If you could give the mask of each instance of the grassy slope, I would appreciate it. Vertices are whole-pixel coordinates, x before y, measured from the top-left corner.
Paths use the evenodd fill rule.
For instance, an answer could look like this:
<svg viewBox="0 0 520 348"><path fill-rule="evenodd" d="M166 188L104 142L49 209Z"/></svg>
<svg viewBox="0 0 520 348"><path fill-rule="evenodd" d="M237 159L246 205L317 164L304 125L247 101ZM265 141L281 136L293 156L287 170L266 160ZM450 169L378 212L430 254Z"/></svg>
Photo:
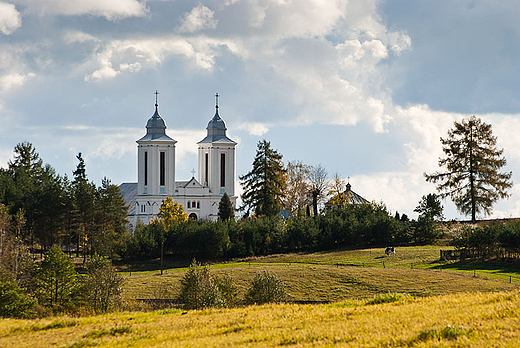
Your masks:
<svg viewBox="0 0 520 348"><path fill-rule="evenodd" d="M429 246L425 247L416 247L398 248L396 254L390 257L384 256L384 249L380 248L299 254L277 255L250 259L251 263L247 262L238 262L213 265L213 272L217 275L224 273L232 274L242 294L257 271L267 269L277 274L288 286L288 290L294 300L301 301L338 301L350 298L367 298L379 293L390 292L402 292L420 296L425 296L470 291L497 291L518 288L518 283L510 285L506 282L472 277L474 273L444 271L443 268L431 269L427 268L456 266L439 264L439 247ZM125 273L126 280L125 293L126 298L173 298L179 290L179 280L185 272L184 268L169 269L163 276L158 275L158 271ZM333 266L337 263L360 266ZM364 263L366 267L359 267ZM414 269L410 269L413 262Z"/></svg>
<svg viewBox="0 0 520 348"><path fill-rule="evenodd" d="M0 347L86 347L90 346L109 347L229 347L302 346L323 347L332 345L354 347L471 347L520 347L520 293L516 290L511 292L491 293L456 294L425 298L405 299L398 302L375 305L365 305L361 302L339 303L328 305L304 305L288 304L245 307L226 310L182 311L163 311L143 313L124 313L74 319L65 317L39 320L0 320Z"/></svg>

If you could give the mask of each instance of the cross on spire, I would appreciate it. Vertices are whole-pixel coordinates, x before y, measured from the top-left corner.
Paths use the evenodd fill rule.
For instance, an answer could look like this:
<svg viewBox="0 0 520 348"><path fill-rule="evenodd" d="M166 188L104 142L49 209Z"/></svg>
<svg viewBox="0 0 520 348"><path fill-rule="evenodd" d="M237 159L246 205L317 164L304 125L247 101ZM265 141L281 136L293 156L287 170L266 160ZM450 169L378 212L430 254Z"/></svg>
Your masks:
<svg viewBox="0 0 520 348"><path fill-rule="evenodd" d="M192 174L193 179L194 178L195 172L194 167L191 172Z"/></svg>
<svg viewBox="0 0 520 348"><path fill-rule="evenodd" d="M155 106L158 107L158 98L159 92L156 90L154 94L155 94L156 98Z"/></svg>
<svg viewBox="0 0 520 348"><path fill-rule="evenodd" d="M216 102L216 107L218 110L219 104L218 106L219 102L218 104L219 93L218 92L215 94Z"/></svg>

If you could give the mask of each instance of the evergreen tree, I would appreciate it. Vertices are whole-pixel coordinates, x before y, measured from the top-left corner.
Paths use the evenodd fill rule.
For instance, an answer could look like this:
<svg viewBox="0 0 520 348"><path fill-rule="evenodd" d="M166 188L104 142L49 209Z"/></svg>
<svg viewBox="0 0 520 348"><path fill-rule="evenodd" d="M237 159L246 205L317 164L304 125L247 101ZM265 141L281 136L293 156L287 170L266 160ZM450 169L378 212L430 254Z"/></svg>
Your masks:
<svg viewBox="0 0 520 348"><path fill-rule="evenodd" d="M53 308L57 309L65 304L69 301L77 285L77 275L72 262L59 247L55 246L44 255L44 259L40 264L37 273L37 296L41 304L48 305Z"/></svg>
<svg viewBox="0 0 520 348"><path fill-rule="evenodd" d="M437 195L433 193L422 196L418 206L413 211L418 213L434 220L443 220L443 207Z"/></svg>
<svg viewBox="0 0 520 348"><path fill-rule="evenodd" d="M502 157L503 149L497 149L496 144L497 139L492 133L491 125L484 123L479 118L473 117L454 123L454 128L448 131L448 137L441 140L446 157L439 159L439 167L445 167L444 171L425 175L427 181L437 183L437 188L442 198L449 196L453 201L460 212L466 215L470 214L472 221L476 222L476 215L482 212L489 215L492 205L500 198L506 198L510 195L507 191L512 185L511 179L512 173L502 173L498 171L506 164L506 158Z"/></svg>
<svg viewBox="0 0 520 348"><path fill-rule="evenodd" d="M229 197L225 192L219 203L219 207L218 212L219 219L223 221L234 220L234 211L233 206Z"/></svg>
<svg viewBox="0 0 520 348"><path fill-rule="evenodd" d="M112 257L120 253L127 231L126 226L127 222L128 208L124 199L118 186L111 184L110 180L105 177L102 181L102 185L97 190L95 203L96 211L95 232L92 236L91 244L93 248L93 252L100 255Z"/></svg>
<svg viewBox="0 0 520 348"><path fill-rule="evenodd" d="M94 205L96 190L95 184L88 182L86 172L84 160L81 153L76 156L79 162L76 169L73 173L74 177L73 183L75 203L78 215L77 219L79 224L77 234L77 256L79 256L80 248L82 247L85 258L86 257L88 246L88 241L93 231L94 219Z"/></svg>
<svg viewBox="0 0 520 348"><path fill-rule="evenodd" d="M286 171L282 162L282 155L271 148L270 142L263 140L258 143L252 170L248 173L240 177L241 183L244 189L242 196L243 205L241 209L246 210L247 216L253 211L256 216L274 216L281 210L282 204L282 197L284 196L285 180Z"/></svg>

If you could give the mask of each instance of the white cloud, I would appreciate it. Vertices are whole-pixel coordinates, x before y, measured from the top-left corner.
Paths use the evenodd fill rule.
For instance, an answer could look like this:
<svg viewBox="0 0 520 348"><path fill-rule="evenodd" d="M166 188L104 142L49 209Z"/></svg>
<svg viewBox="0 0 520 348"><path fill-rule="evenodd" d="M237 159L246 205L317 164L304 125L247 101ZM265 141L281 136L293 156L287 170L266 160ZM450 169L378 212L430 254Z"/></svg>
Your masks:
<svg viewBox="0 0 520 348"><path fill-rule="evenodd" d="M343 17L347 4L347 0L332 0L328 1L316 0L278 0L264 1L250 0L243 2L242 6L246 6L245 11L249 25L255 29L255 33L259 31L278 38L323 36L329 34L333 29L338 20ZM242 4L238 3L235 5L239 6Z"/></svg>
<svg viewBox="0 0 520 348"><path fill-rule="evenodd" d="M378 62L388 56L387 47L379 40L369 40L362 43L359 40L355 39L353 40L347 40L343 43L336 46L335 47L338 52L340 61L343 67L347 68L360 62L363 61L364 65L372 69L373 69Z"/></svg>
<svg viewBox="0 0 520 348"><path fill-rule="evenodd" d="M193 8L190 12L185 14L182 19L181 23L177 29L178 32L183 33L192 33L206 29L215 29L217 25L218 21L213 18L214 12L206 6L199 4L198 6Z"/></svg>
<svg viewBox="0 0 520 348"><path fill-rule="evenodd" d="M67 31L63 34L63 38L66 44L80 43L91 42L99 42L100 40L89 34L81 31Z"/></svg>
<svg viewBox="0 0 520 348"><path fill-rule="evenodd" d="M176 162L180 168L185 161L187 157L197 156L198 151L198 147L197 142L203 139L206 135L206 131L200 130L185 129L179 130L175 130L167 131L168 135L177 141L176 146ZM192 169L190 168L184 168L187 169Z"/></svg>
<svg viewBox="0 0 520 348"><path fill-rule="evenodd" d="M22 21L20 13L16 9L16 7L12 4L7 3L0 1L0 32L6 35L10 34L20 27L22 25Z"/></svg>
<svg viewBox="0 0 520 348"><path fill-rule="evenodd" d="M28 10L36 13L40 15L68 15L72 16L83 15L88 15L104 17L108 20L114 20L131 17L141 17L147 15L148 10L144 1L132 0L43 0L12 0L12 2L18 3L27 6Z"/></svg>
<svg viewBox="0 0 520 348"><path fill-rule="evenodd" d="M23 86L27 80L28 80L35 77L34 73L21 74L17 73L11 73L13 74L9 74L1 76L0 77L0 91L4 92L7 91L11 90L11 89Z"/></svg>
<svg viewBox="0 0 520 348"><path fill-rule="evenodd" d="M184 56L190 64L198 69L210 71L214 68L217 50L225 46L229 51L240 55L242 48L234 42L229 40L218 40L205 37L199 37L185 38L173 35L169 36L132 40L113 40L97 47L87 62L83 64L85 69L95 69L94 72L85 74L85 81L99 81L113 78L123 72L133 73L145 68L154 68L171 56Z"/></svg>
<svg viewBox="0 0 520 348"><path fill-rule="evenodd" d="M246 130L249 134L257 136L261 136L269 131L269 125L267 124L262 123L258 122L248 122L237 126L236 128L238 129L242 129Z"/></svg>

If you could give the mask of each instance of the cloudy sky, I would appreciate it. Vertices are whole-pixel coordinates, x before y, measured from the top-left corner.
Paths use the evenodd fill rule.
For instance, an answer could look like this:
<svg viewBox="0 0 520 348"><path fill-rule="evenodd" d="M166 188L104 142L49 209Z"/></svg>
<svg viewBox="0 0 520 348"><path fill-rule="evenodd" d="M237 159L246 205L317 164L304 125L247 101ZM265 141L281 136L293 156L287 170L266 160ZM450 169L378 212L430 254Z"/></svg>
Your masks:
<svg viewBox="0 0 520 348"><path fill-rule="evenodd" d="M414 217L413 211L421 196L434 191L434 185L425 182L423 172L436 172L438 159L442 154L440 140L455 121L474 114L491 124L508 161L505 171L513 171L512 197L495 205L494 217L520 216L520 63L520 9L516 1L311 0L0 0L0 166L6 167L15 145L25 140L34 144L41 157L61 174L71 175L77 164L76 153L84 153L89 178L98 184L105 175L115 183L136 181L136 143L154 109L154 90L159 90L159 112L167 122L168 134L178 141L177 179L189 179L196 164L196 142L203 138L208 120L214 115L214 92L220 93L220 112L228 127L228 135L237 142L237 175L249 172L258 140L265 138L284 156L284 162L298 160L311 165L321 164L331 174L349 177L354 190L369 200L383 201L392 212L398 211ZM461 218L449 200L445 202L446 218Z"/></svg>

